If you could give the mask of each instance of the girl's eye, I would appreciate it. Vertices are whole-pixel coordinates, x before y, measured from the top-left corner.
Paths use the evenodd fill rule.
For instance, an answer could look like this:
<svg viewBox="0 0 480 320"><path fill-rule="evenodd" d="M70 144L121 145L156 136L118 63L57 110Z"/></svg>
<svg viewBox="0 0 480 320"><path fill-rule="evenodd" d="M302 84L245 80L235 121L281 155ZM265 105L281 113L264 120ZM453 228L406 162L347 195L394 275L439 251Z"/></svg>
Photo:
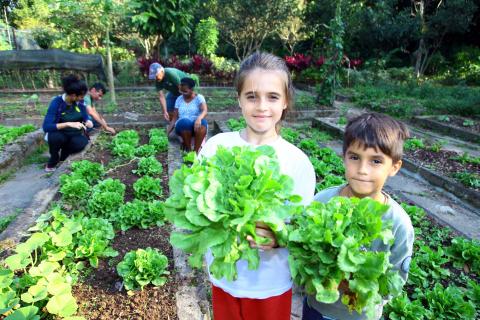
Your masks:
<svg viewBox="0 0 480 320"><path fill-rule="evenodd" d="M249 100L255 100L256 97L253 95L248 95L246 98Z"/></svg>
<svg viewBox="0 0 480 320"><path fill-rule="evenodd" d="M280 98L277 96L270 96L269 98L272 100L277 100Z"/></svg>

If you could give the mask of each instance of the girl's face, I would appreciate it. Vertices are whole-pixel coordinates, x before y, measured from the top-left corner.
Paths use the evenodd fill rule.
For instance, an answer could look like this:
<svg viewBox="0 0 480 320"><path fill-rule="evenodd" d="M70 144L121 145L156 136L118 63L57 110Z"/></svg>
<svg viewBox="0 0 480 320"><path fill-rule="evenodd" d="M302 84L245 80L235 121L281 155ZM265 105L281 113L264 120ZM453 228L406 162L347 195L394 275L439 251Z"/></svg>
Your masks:
<svg viewBox="0 0 480 320"><path fill-rule="evenodd" d="M255 69L246 76L239 98L239 102L242 112L247 124L247 129L249 133L259 136L270 136L277 135L276 128L276 124L280 121L283 111L287 107L286 86L286 76L280 71L274 71L259 69Z"/></svg>

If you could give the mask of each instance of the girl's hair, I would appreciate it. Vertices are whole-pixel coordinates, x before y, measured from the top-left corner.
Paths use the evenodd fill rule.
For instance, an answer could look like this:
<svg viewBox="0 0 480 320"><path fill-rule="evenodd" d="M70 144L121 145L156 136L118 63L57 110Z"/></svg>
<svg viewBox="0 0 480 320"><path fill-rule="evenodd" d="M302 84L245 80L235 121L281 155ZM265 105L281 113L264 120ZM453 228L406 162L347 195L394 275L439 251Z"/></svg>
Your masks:
<svg viewBox="0 0 480 320"><path fill-rule="evenodd" d="M242 61L240 68L236 75L235 84L238 96L240 96L247 76L257 68L270 71L278 71L284 74L285 88L285 92L287 107L282 113L281 120L284 120L287 112L293 109L294 101L294 90L290 72L284 60L272 54L264 52L257 51Z"/></svg>
<svg viewBox="0 0 480 320"><path fill-rule="evenodd" d="M74 94L78 96L87 94L88 88L85 82L84 81L79 79L76 75L72 74L70 74L63 78L62 79L62 86L64 91L67 95Z"/></svg>

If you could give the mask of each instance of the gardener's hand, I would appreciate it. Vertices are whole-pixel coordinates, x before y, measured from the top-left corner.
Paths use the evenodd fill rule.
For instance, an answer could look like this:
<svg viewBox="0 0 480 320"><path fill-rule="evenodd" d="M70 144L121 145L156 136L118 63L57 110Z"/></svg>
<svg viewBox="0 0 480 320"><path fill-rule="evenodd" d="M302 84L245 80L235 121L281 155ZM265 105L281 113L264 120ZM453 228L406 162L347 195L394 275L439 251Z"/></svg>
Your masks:
<svg viewBox="0 0 480 320"><path fill-rule="evenodd" d="M114 135L116 134L116 132L112 127L106 126L105 129L106 131Z"/></svg>
<svg viewBox="0 0 480 320"><path fill-rule="evenodd" d="M278 247L278 244L275 236L273 232L265 223L261 222L257 222L256 225L256 229L255 231L258 236L266 238L270 240L271 241L267 244L261 245L256 243L253 237L249 235L246 237L247 241L249 241L251 249L252 248L257 248L265 250L269 250Z"/></svg>
<svg viewBox="0 0 480 320"><path fill-rule="evenodd" d="M168 111L164 111L164 116L165 120L170 121L170 117L168 113Z"/></svg>
<svg viewBox="0 0 480 320"><path fill-rule="evenodd" d="M80 130L83 129L85 130L86 128L84 124L80 122L67 122L67 125L68 127Z"/></svg>
<svg viewBox="0 0 480 320"><path fill-rule="evenodd" d="M194 130L196 131L200 129L201 127L201 120L197 119L194 124Z"/></svg>

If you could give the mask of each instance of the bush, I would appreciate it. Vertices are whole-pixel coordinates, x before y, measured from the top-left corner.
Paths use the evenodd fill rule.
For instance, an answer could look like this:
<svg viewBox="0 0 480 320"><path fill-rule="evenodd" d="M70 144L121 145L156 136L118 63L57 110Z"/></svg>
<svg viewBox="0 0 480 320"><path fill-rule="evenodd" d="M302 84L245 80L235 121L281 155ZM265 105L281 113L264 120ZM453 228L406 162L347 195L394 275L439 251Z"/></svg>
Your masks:
<svg viewBox="0 0 480 320"><path fill-rule="evenodd" d="M210 18L200 20L195 31L195 42L197 47L197 51L200 55L207 56L213 56L218 46L218 38L219 32L217 28L217 21L212 17L208 17Z"/></svg>

